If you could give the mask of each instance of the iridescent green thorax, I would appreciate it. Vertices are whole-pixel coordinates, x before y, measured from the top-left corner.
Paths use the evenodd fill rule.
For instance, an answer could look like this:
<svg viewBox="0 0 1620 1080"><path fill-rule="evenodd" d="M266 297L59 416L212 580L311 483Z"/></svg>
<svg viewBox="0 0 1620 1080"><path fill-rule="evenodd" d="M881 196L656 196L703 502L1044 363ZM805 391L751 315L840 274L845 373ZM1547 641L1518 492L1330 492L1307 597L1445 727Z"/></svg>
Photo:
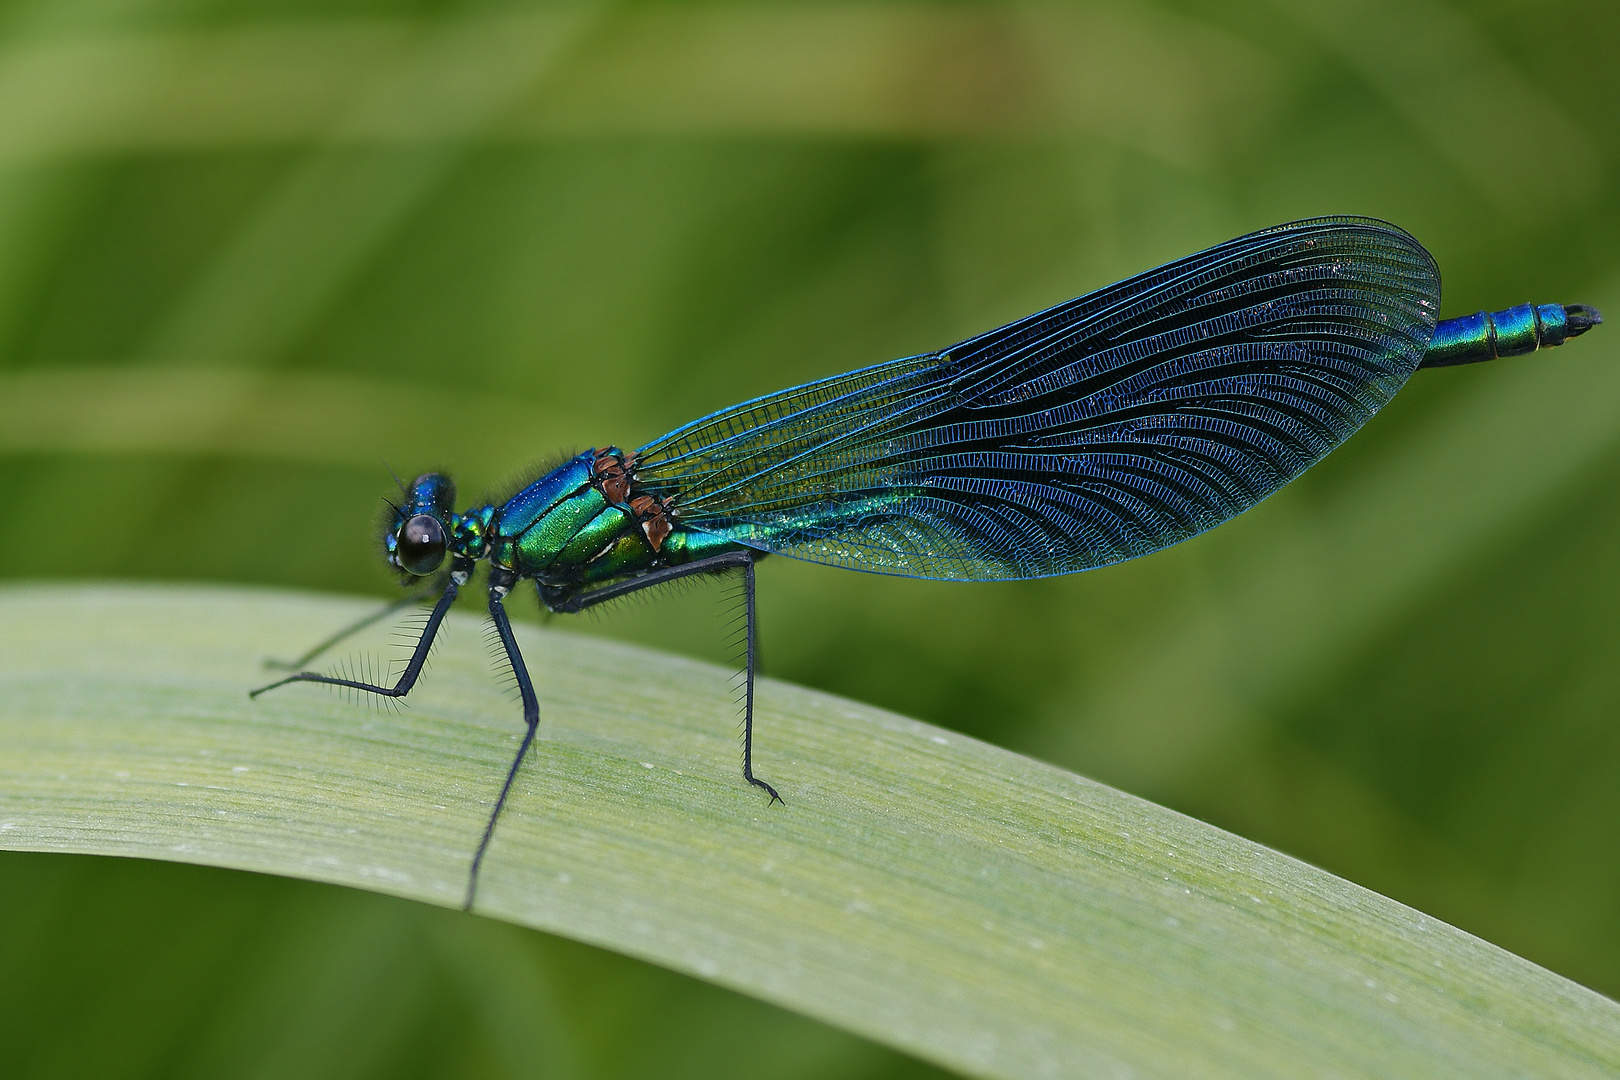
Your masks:
<svg viewBox="0 0 1620 1080"><path fill-rule="evenodd" d="M663 567L679 565L725 550L739 550L740 545L681 527L674 499L663 499L642 490L635 474L635 456L612 446L582 453L523 489L496 510L488 545L491 561L524 577L536 579L547 602L561 602L585 586L602 584Z"/></svg>
<svg viewBox="0 0 1620 1080"><path fill-rule="evenodd" d="M592 455L584 453L517 494L499 509L491 558L498 565L512 569L523 577L548 578L554 569L566 575L570 562L557 566L558 559L582 531L587 529L610 506L593 480Z"/></svg>

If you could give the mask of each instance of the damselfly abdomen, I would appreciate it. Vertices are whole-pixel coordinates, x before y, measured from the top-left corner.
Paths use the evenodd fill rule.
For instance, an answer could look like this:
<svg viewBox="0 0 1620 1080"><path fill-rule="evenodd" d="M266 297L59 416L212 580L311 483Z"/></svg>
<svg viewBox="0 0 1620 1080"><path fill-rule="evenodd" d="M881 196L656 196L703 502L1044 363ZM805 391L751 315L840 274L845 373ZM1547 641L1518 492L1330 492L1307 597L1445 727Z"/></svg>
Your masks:
<svg viewBox="0 0 1620 1080"><path fill-rule="evenodd" d="M407 580L432 579L440 595L400 679L390 687L302 670L257 692L297 681L333 684L397 698L413 688L444 616L480 560L489 560L488 609L520 689L526 731L473 856L466 902L471 907L483 856L539 722L539 705L503 605L512 587L528 578L551 611L572 612L690 574L741 571L748 612L742 775L778 802L776 789L752 773L755 561L769 553L908 578L989 581L1067 574L1141 556L1191 537L1249 508L1303 472L1365 423L1420 368L1472 363L1560 344L1602 322L1597 312L1581 306L1529 305L1437 323L1441 277L1429 253L1403 230L1368 218L1320 218L1255 232L954 345L799 386L713 413L629 453L611 445L578 455L503 501L456 512L452 481L436 472L416 478L384 530L385 557Z"/></svg>

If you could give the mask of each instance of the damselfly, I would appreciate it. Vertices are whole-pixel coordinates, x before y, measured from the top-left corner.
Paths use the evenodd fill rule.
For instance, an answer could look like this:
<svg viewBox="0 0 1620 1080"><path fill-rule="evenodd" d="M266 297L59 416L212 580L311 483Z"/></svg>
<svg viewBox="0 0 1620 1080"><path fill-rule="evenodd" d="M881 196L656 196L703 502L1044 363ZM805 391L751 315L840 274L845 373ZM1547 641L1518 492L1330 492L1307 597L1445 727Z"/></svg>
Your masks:
<svg viewBox="0 0 1620 1080"><path fill-rule="evenodd" d="M488 559L488 610L519 689L526 729L472 858L465 904L472 905L485 852L541 718L538 701L503 604L518 581L533 580L545 608L569 613L690 575L740 571L746 608L746 663L742 777L778 802L777 790L753 772L752 741L756 637L754 564L769 552L878 574L987 582L1067 574L1141 556L1196 535L1249 508L1303 472L1365 423L1418 368L1472 363L1558 345L1602 322L1595 309L1532 304L1437 323L1441 277L1429 253L1404 231L1377 220L1343 217L1304 220L1241 237L951 346L798 386L713 413L629 452L611 445L581 453L503 501L456 512L452 480L435 472L417 477L391 515L383 539L387 561L408 580L432 579L439 596L403 672L391 687L303 670L253 693L295 682L325 683L398 698L411 692L451 604L480 561Z"/></svg>

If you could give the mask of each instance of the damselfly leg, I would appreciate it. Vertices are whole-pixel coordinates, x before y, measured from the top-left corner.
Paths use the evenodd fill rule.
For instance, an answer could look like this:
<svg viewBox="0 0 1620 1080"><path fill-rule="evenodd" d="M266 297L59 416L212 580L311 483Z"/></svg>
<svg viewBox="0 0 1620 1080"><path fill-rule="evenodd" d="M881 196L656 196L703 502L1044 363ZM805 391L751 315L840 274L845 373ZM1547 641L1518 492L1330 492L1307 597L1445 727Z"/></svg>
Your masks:
<svg viewBox="0 0 1620 1080"><path fill-rule="evenodd" d="M504 608L504 600L517 578L511 571L498 568L491 572L489 579L489 611L510 665L520 693L526 730L488 820L472 862L464 910L471 911L474 902L481 863L520 767L536 735L539 718L539 706L531 680Z"/></svg>
<svg viewBox="0 0 1620 1080"><path fill-rule="evenodd" d="M657 570L633 579L564 599L547 599L548 609L573 614L598 604L691 575L743 569L747 642L746 692L744 716L743 774L747 782L766 791L774 803L783 801L770 784L752 774L753 704L756 658L755 552L747 551L727 553L685 565ZM489 611L520 692L526 729L490 815L473 860L464 909L470 911L474 903L481 865L519 770L537 734L540 707L529 674L504 609L504 601L517 577L512 571L497 568L490 575Z"/></svg>
<svg viewBox="0 0 1620 1080"><path fill-rule="evenodd" d="M751 550L721 554L680 566L661 569L599 589L562 599L547 598L551 610L572 613L657 585L694 575L738 569L743 570L746 625L746 657L744 719L743 774L748 783L765 791L775 803L783 801L772 785L754 775L752 767L753 706L757 653L755 562L759 556ZM538 733L539 701L503 604L518 576L511 571L496 567L489 576L489 612L516 681L522 703L525 731L481 836L470 868L464 911L473 909L481 866L519 770ZM404 697L410 692L422 672L434 640L472 567L455 564L442 593L430 614L404 671L392 687L308 671L298 672L250 692L252 697L297 681L340 686L389 697ZM371 616L329 639L302 659L306 660L350 634L419 598L409 598Z"/></svg>
<svg viewBox="0 0 1620 1080"><path fill-rule="evenodd" d="M755 564L762 555L750 549L723 553L682 565L655 570L625 581L563 599L543 596L550 609L565 613L576 613L597 604L625 596L643 589L671 582L691 575L721 572L734 569L743 570L746 626L746 656L744 722L743 773L746 782L767 792L772 802L783 802L773 786L752 774L753 705L757 656L757 636Z"/></svg>
<svg viewBox="0 0 1620 1080"><path fill-rule="evenodd" d="M390 687L308 671L300 671L250 692L250 697L256 697L263 693L294 682L309 682L347 687L388 697L404 697L410 692L422 671L436 636L448 611L455 599L460 586L466 582L472 570L470 566L465 569L458 567L450 575L443 592L431 613L404 671L394 685Z"/></svg>
<svg viewBox="0 0 1620 1080"><path fill-rule="evenodd" d="M388 603L380 609L346 626L320 642L293 660L285 661L269 658L264 661L265 667L278 670L298 671L319 656L356 633L387 618L402 609L425 602L435 593L437 589L415 593Z"/></svg>

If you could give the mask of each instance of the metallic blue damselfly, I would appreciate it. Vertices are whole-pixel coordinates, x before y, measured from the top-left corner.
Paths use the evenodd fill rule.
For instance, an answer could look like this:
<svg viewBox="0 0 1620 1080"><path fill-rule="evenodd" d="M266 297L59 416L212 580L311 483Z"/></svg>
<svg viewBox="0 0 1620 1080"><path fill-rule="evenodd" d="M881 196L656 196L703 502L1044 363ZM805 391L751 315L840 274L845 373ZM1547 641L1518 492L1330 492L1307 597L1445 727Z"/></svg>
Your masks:
<svg viewBox="0 0 1620 1080"><path fill-rule="evenodd" d="M747 612L743 777L779 802L776 790L752 772L753 699L756 652L754 563L770 553L882 574L962 581L993 581L1067 574L1145 555L1210 529L1249 508L1303 472L1365 423L1420 368L1465 364L1554 347L1602 322L1597 312L1583 306L1529 305L1439 322L1440 274L1428 252L1402 229L1369 218L1337 217L1300 221L1244 236L951 346L802 385L721 410L628 452L610 445L578 455L505 499L457 512L450 478L434 472L416 478L385 524L384 554L407 581L430 579L439 596L404 671L392 687L302 670L253 693L299 681L331 684L398 698L413 688L448 609L481 560L489 560L488 609L518 684L526 730L472 858L465 906L472 907L484 854L540 720L537 698L503 605L518 580L533 580L547 609L567 613L693 574L741 571ZM322 643L296 667L386 611Z"/></svg>

